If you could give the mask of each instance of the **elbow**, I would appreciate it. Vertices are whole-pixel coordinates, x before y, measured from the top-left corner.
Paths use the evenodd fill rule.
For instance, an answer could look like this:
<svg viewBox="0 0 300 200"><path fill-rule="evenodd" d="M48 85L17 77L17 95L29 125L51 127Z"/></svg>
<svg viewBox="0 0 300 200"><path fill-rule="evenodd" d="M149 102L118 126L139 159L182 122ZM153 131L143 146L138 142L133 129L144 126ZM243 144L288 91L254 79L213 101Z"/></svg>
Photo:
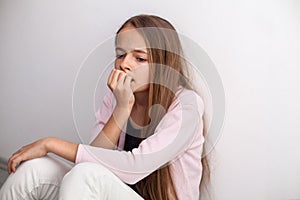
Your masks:
<svg viewBox="0 0 300 200"><path fill-rule="evenodd" d="M124 182L127 184L133 185L134 184L135 184L147 176L149 174L138 174L128 175L129 174L122 176L123 175L119 175L119 178Z"/></svg>

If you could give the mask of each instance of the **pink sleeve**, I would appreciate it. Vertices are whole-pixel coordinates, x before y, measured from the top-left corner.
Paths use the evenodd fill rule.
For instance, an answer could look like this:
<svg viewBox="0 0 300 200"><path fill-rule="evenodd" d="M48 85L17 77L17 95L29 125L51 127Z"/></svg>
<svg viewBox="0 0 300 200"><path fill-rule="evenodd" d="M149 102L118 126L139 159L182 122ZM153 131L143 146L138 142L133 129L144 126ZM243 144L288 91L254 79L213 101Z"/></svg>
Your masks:
<svg viewBox="0 0 300 200"><path fill-rule="evenodd" d="M95 122L91 132L91 138L89 143L90 143L95 139L109 119L113 111L114 107L114 100L113 93L110 91L106 93L103 99L103 101L101 105L98 109L95 114L96 122Z"/></svg>
<svg viewBox="0 0 300 200"><path fill-rule="evenodd" d="M183 91L172 104L166 114L157 127L153 135L142 141L138 147L133 149L131 152L107 149L80 144L78 148L76 159L76 163L85 162L94 162L105 166L115 174L123 181L132 185L147 176L160 167L161 167L183 154L189 147L192 143L196 134L202 134L203 125L202 121L202 117L204 110L202 99L195 93L191 91Z"/></svg>

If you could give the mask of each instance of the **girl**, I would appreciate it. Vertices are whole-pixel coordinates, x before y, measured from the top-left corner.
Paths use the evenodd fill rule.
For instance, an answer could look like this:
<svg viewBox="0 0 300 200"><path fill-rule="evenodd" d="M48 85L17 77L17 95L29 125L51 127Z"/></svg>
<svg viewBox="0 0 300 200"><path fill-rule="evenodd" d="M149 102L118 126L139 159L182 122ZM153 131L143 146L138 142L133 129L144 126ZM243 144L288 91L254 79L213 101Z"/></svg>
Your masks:
<svg viewBox="0 0 300 200"><path fill-rule="evenodd" d="M174 28L168 21L157 16L149 15L138 15L127 20L117 32L115 41L116 51L115 67L112 71L107 82L110 92L105 95L103 102L96 114L96 121L90 145L77 144L52 137L44 138L23 147L11 156L8 163L8 171L10 175L0 191L0 199L136 199L152 199L156 200L167 199L199 199L199 184L203 189L203 178L209 175L206 159L201 157L203 150L205 130L204 121L204 105L202 99L193 89L192 84L187 77L187 65L184 59L179 37ZM75 163L73 167L56 158L48 156L50 152Z"/></svg>

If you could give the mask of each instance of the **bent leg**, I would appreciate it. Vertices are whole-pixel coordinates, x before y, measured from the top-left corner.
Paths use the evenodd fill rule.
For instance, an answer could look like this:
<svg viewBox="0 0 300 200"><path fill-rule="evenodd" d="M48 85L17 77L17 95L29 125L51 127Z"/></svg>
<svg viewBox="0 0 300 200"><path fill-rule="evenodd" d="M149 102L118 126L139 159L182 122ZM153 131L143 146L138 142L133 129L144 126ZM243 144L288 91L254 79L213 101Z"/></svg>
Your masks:
<svg viewBox="0 0 300 200"><path fill-rule="evenodd" d="M86 162L78 164L69 171L64 177L62 181L59 193L59 200L74 200L87 199L91 200L96 199L104 199L115 200L124 199L139 200L144 199L136 193L136 192L123 182L115 175L105 167L99 164Z"/></svg>
<svg viewBox="0 0 300 200"><path fill-rule="evenodd" d="M20 165L17 169L15 173L10 174L5 182L1 188L0 193L0 200L5 200L32 199L58 199L58 194L60 183L63 177L73 166L57 158L50 156L46 156L44 157L38 158L26 161Z"/></svg>

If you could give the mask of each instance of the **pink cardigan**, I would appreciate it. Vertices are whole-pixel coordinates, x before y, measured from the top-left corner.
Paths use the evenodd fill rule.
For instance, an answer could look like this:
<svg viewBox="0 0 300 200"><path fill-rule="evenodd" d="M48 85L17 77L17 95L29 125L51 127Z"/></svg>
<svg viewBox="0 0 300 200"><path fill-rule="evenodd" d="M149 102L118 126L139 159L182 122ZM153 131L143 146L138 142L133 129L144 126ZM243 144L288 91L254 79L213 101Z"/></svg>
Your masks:
<svg viewBox="0 0 300 200"><path fill-rule="evenodd" d="M131 152L123 151L125 136L126 133L123 130L120 136L118 146L119 150L114 150L96 147L88 145L80 144L78 150L75 163L88 162L94 162L105 166L124 182L129 184L133 184L139 181L149 175L160 167L170 163L171 167L171 174L179 200L199 199L199 186L202 173L201 156L204 142L203 131L203 122L202 118L204 111L204 105L200 96L193 91L181 88L176 93L176 97L163 118L156 128L154 134L141 142L138 148L134 148ZM96 113L96 122L93 128L91 141L99 134L103 127L110 117L115 106L115 100L113 95L110 91L105 96L102 104Z"/></svg>

